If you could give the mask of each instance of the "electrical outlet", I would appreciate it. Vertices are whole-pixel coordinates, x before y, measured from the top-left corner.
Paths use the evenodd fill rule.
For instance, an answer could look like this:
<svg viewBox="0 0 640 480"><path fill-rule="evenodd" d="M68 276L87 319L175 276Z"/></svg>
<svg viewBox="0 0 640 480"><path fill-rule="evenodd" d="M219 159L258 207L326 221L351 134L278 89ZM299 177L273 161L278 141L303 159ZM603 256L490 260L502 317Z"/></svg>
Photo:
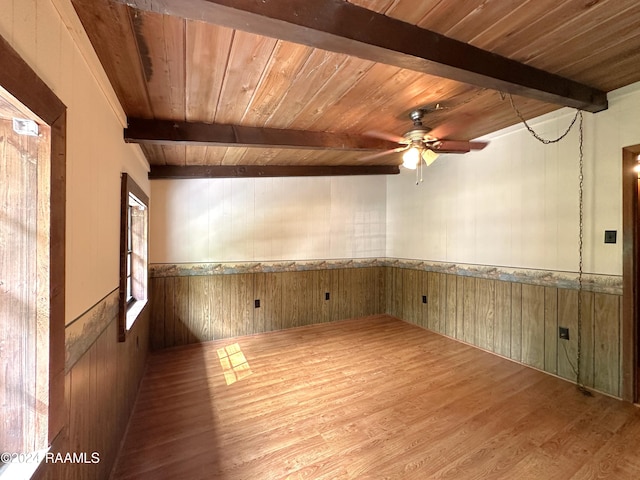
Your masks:
<svg viewBox="0 0 640 480"><path fill-rule="evenodd" d="M565 327L559 327L559 338L562 339L568 340L570 339L569 332L569 328Z"/></svg>
<svg viewBox="0 0 640 480"><path fill-rule="evenodd" d="M258 299L257 298L254 302L254 307L256 308L260 308L260 300Z"/></svg>
<svg viewBox="0 0 640 480"><path fill-rule="evenodd" d="M325 299L326 301L330 300L330 292L326 292L325 295Z"/></svg>
<svg viewBox="0 0 640 480"><path fill-rule="evenodd" d="M427 301L427 297L428 296L424 295L422 297L422 302L423 304L427 304L428 303Z"/></svg>

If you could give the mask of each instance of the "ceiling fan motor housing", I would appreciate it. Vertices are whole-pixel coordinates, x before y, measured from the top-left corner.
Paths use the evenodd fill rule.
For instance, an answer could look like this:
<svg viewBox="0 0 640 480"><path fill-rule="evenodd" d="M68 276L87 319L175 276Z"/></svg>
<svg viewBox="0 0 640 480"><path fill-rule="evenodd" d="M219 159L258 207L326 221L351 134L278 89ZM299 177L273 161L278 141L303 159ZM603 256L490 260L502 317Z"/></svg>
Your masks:
<svg viewBox="0 0 640 480"><path fill-rule="evenodd" d="M429 133L432 129L429 127L423 125L422 120L424 112L418 109L411 112L409 117L412 119L414 128L408 131L404 135L404 137L413 144L422 142L425 140L430 140Z"/></svg>

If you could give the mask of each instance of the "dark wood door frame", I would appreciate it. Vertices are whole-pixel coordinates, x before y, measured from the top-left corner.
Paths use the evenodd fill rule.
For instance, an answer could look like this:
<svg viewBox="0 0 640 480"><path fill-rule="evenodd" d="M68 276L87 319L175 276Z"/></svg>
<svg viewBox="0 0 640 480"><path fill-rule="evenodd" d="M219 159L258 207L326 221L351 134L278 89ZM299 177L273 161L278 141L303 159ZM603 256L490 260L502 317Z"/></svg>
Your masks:
<svg viewBox="0 0 640 480"><path fill-rule="evenodd" d="M65 325L65 242L66 218L66 106L4 38L0 34L0 87L41 119L51 130L49 185L50 215L49 278L49 399L48 436L49 446L62 432L66 424L65 405L65 349L64 345Z"/></svg>
<svg viewBox="0 0 640 480"><path fill-rule="evenodd" d="M638 173L633 169L638 163L637 159L640 152L640 144L623 148L622 174L623 188L623 279L622 334L621 345L623 354L622 359L622 390L621 395L624 400L631 402L638 402L639 398L638 365L638 332L639 328L638 315L640 311L640 301L638 297L640 286L640 278L638 274L640 255L640 227L638 218L639 206L639 188Z"/></svg>

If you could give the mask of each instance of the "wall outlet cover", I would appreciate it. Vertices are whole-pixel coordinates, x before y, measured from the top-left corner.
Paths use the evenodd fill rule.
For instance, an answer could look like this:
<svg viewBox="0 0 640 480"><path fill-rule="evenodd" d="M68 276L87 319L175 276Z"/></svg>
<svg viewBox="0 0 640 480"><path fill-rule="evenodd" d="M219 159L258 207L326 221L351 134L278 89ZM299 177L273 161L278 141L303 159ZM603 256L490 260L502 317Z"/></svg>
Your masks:
<svg viewBox="0 0 640 480"><path fill-rule="evenodd" d="M559 327L559 338L562 339L568 340L570 339L569 332L569 328L565 327Z"/></svg>

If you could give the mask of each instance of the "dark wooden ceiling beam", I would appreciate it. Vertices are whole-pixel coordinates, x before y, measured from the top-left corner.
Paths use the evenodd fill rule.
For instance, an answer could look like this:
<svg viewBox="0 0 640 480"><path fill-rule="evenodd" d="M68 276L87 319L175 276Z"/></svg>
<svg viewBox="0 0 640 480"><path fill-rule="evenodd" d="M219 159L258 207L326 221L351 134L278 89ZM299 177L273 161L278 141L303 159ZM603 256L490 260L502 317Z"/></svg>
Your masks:
<svg viewBox="0 0 640 480"><path fill-rule="evenodd" d="M129 118L128 126L124 131L124 140L129 143L150 144L173 144L203 146L221 146L310 149L335 150L386 150L396 148L398 144L386 140L365 136L347 134L266 128L230 125Z"/></svg>
<svg viewBox="0 0 640 480"><path fill-rule="evenodd" d="M391 165L370 165L314 166L292 165L226 165L204 166L186 166L152 165L149 174L149 179L185 179L208 178L245 178L268 177L293 177L326 176L380 175L391 175L399 173L399 166Z"/></svg>
<svg viewBox="0 0 640 480"><path fill-rule="evenodd" d="M606 93L583 84L543 71L427 30L366 9L342 0L115 0L138 9L203 21L357 57L426 73L486 88L524 96L545 102L597 112L607 108Z"/></svg>

